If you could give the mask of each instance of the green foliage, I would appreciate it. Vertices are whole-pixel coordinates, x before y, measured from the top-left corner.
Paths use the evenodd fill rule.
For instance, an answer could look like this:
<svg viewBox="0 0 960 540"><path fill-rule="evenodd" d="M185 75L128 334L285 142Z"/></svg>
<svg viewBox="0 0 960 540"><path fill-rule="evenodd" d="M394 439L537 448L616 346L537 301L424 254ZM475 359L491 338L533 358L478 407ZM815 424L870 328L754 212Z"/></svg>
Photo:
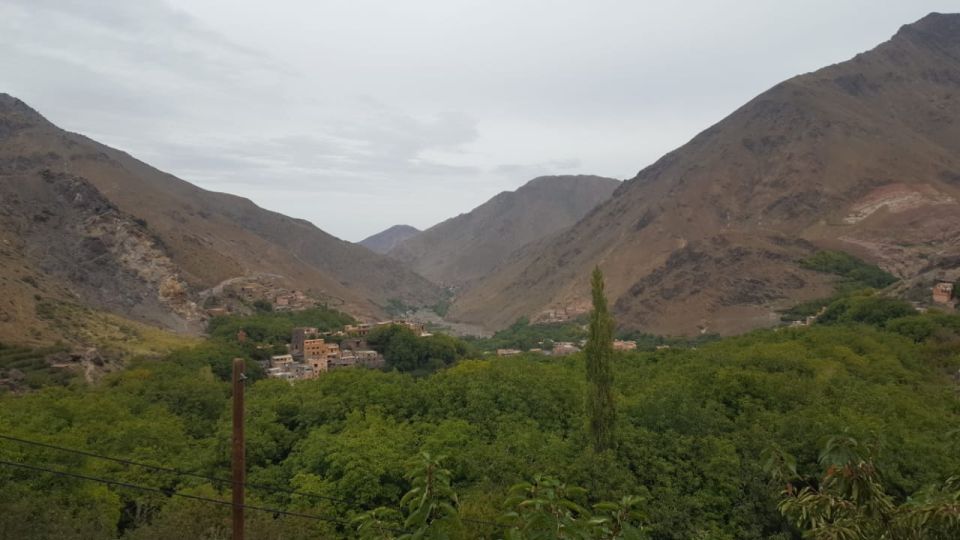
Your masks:
<svg viewBox="0 0 960 540"><path fill-rule="evenodd" d="M707 344L721 339L721 335L710 333L700 334L693 337L655 335L637 331L627 330L623 330L616 333L617 339L633 341L637 343L637 350L642 351L653 351L659 346L667 346L673 348L693 348L703 346Z"/></svg>
<svg viewBox="0 0 960 540"><path fill-rule="evenodd" d="M468 338L469 343L474 343L481 351L494 351L498 349L512 349L527 350L535 348L551 349L555 342L569 342L578 343L588 337L589 315L575 320L562 322L531 324L528 318L522 317L506 329L496 332L492 337L476 339ZM705 334L692 338L659 336L636 331L621 330L614 333L618 339L635 341L639 350L654 350L657 346L664 345L672 347L696 347L720 339L717 334Z"/></svg>
<svg viewBox="0 0 960 540"><path fill-rule="evenodd" d="M166 361L195 369L208 368L219 380L227 381L232 380L233 358L245 358L245 374L249 379L256 380L264 377L263 369L251 353L252 347L236 343L221 343L213 341L208 341L195 346L174 350L166 357Z"/></svg>
<svg viewBox="0 0 960 540"><path fill-rule="evenodd" d="M875 463L875 454L850 436L828 438L818 460L823 471L818 478L802 478L796 473L795 458L776 449L768 453L767 467L776 482L784 486L778 508L807 538L848 540L901 539L947 539L960 537L960 477L951 477L942 486L928 487L901 504L887 491L884 479Z"/></svg>
<svg viewBox="0 0 960 540"><path fill-rule="evenodd" d="M450 308L452 305L452 300L448 298L443 298L431 306L431 310L435 313L441 317L445 317L448 313Z"/></svg>
<svg viewBox="0 0 960 540"><path fill-rule="evenodd" d="M845 252L833 251L821 251L801 261L801 266L808 269L837 275L842 278L841 287L848 290L867 288L881 289L896 282L897 278L874 265L869 264Z"/></svg>
<svg viewBox="0 0 960 540"><path fill-rule="evenodd" d="M839 296L833 296L828 298L822 298L800 303L780 313L782 322L804 321L807 317L819 315L821 311L839 298Z"/></svg>
<svg viewBox="0 0 960 540"><path fill-rule="evenodd" d="M603 276L599 268L595 268L592 277L592 296L593 308L590 318L588 339L585 347L587 391L587 406L589 430L594 449L598 452L612 448L615 444L615 437L614 433L616 418L613 390L613 370L612 366L614 321L607 308L607 300L605 296Z"/></svg>
<svg viewBox="0 0 960 540"><path fill-rule="evenodd" d="M860 323L878 326L882 326L891 320L915 314L916 310L908 303L902 300L882 296L869 291L844 296L828 305L821 315L817 319L817 324Z"/></svg>
<svg viewBox="0 0 960 540"><path fill-rule="evenodd" d="M174 497L167 502L162 512L125 531L121 540L166 540L177 538L196 540L229 540L231 536L231 523L230 508L197 501ZM246 537L259 540L312 540L332 537L336 532L329 524L290 517L274 516L268 513L248 510L245 514ZM188 495L204 497L209 499L224 500L225 496L210 485L202 485L182 490ZM258 505L255 498L250 504Z"/></svg>
<svg viewBox="0 0 960 540"><path fill-rule="evenodd" d="M451 472L440 465L441 459L432 457L429 453L424 452L419 456L417 465L408 476L412 486L399 503L406 515L403 526L413 532L400 538L418 539L425 538L447 538L452 533L462 528L459 517L457 496L451 486Z"/></svg>
<svg viewBox="0 0 960 540"><path fill-rule="evenodd" d="M383 309L392 317L401 317L416 310L416 306L408 304L401 299L396 298L388 299L387 304Z"/></svg>
<svg viewBox="0 0 960 540"><path fill-rule="evenodd" d="M85 540L91 538L112 538L120 515L117 496L103 486L88 486L82 491L83 499L68 499L61 493L49 494L32 490L23 485L5 484L0 493L0 539L43 539L52 538L72 540Z"/></svg>
<svg viewBox="0 0 960 540"><path fill-rule="evenodd" d="M507 540L602 539L638 539L647 538L640 524L642 516L637 507L643 501L639 497L628 495L615 502L602 502L592 505L596 514L592 514L585 505L587 490L577 486L570 486L553 477L537 475L532 482L522 482L511 487L506 504L511 510L502 518L510 527L505 536Z"/></svg>
<svg viewBox="0 0 960 540"><path fill-rule="evenodd" d="M403 519L401 513L397 510L391 508L379 507L356 516L353 521L357 529L358 537L362 540L392 540L396 538L396 533L403 530L401 528Z"/></svg>
<svg viewBox="0 0 960 540"><path fill-rule="evenodd" d="M334 500L250 489L251 503L348 521L379 506L392 509L373 513L382 533L392 523L401 529L412 508L399 503L419 480L408 475L410 455L443 455L464 536L495 538L506 531L470 520L495 521L507 510L518 514L504 526L518 529L545 519L513 504L504 509L512 485L536 472L565 486L544 509L562 507L561 498L585 510L569 516L596 538L633 538L638 522L652 539L796 539L796 521L779 513L777 499L786 482L772 486L759 455L774 442L784 453L766 462L788 463L804 478L818 477L820 458L812 449L818 440L846 430L848 438L879 441L869 460L880 472L882 489L905 519L947 522L956 484L946 481L960 470L960 451L948 428L960 424L954 376L960 366L960 318L954 315L912 313L898 318L865 317L883 322L881 327L855 322L761 331L685 349L613 354L617 444L613 450L596 453L583 427L587 418L585 356L465 359L422 378L396 371L340 370L310 381L251 380L247 390L247 449L250 483L278 485ZM229 476L230 386L224 379L231 358L249 352L243 345L215 338L202 346L178 351L162 361L139 360L97 384L45 388L23 395L0 395L0 433L217 476ZM217 538L229 524L228 514L213 506L0 466L0 538ZM206 482L0 441L0 458L229 500L227 489ZM258 538L352 538L357 526L256 514L249 516ZM794 482L796 490L819 484ZM830 464L843 457L832 451ZM588 493L567 489L581 485Z"/></svg>
<svg viewBox="0 0 960 540"><path fill-rule="evenodd" d="M236 335L241 328L246 332L250 341L262 344L282 345L288 342L293 328L304 326L317 328L321 331L328 331L342 328L344 325L356 323L353 318L341 312L325 308L313 308L300 311L272 312L261 312L251 316L233 316L215 317L208 323L208 332L212 339L222 341L236 341Z"/></svg>
<svg viewBox="0 0 960 540"><path fill-rule="evenodd" d="M453 303L454 295L453 291L450 289L444 289L442 298L435 303L430 309L432 310L441 317L445 317Z"/></svg>
<svg viewBox="0 0 960 540"><path fill-rule="evenodd" d="M638 507L643 502L643 498L633 495L627 495L615 502L603 502L592 505L597 514L590 520L592 524L597 527L601 538L614 539L638 539L647 538L642 523L645 517Z"/></svg>
<svg viewBox="0 0 960 540"><path fill-rule="evenodd" d="M485 351L493 351L497 349L511 349L528 350L534 348L541 348L550 349L555 342L578 342L587 337L582 322L574 321L539 324L530 324L529 319L525 318L518 319L512 326L495 333L492 337L474 340L478 348Z"/></svg>
<svg viewBox="0 0 960 540"><path fill-rule="evenodd" d="M626 496L616 503L603 502L593 505L596 515L575 500L586 501L586 489L565 484L552 477L537 474L532 483L522 482L511 487L504 504L509 510L500 520L506 528L490 522L466 519L466 523L492 526L508 540L552 540L556 539L609 540L646 538L640 525L642 516L637 508L642 499L635 496ZM400 511L382 506L360 514L354 520L360 539L444 539L478 537L477 530L468 537L458 496L451 484L452 472L441 465L441 460L423 451L412 463L407 477L412 487L400 500Z"/></svg>
<svg viewBox="0 0 960 540"><path fill-rule="evenodd" d="M273 311L273 305L269 301L263 300L257 300L252 303L254 310L258 313L268 313Z"/></svg>
<svg viewBox="0 0 960 540"><path fill-rule="evenodd" d="M507 538L545 539L564 538L582 538L587 524L584 519L589 514L585 507L577 503L575 499L583 500L586 493L585 489L575 486L570 486L552 477L537 475L531 483L525 482L512 486L506 504L511 510L504 517L513 527Z"/></svg>
<svg viewBox="0 0 960 540"><path fill-rule="evenodd" d="M55 385L65 386L77 378L77 373L73 370L53 366L48 359L49 355L65 351L66 347L56 346L39 348L8 346L0 343L0 393L13 389L29 388L36 389L46 386Z"/></svg>
<svg viewBox="0 0 960 540"><path fill-rule="evenodd" d="M475 352L466 342L450 336L441 334L420 337L407 326L390 324L374 328L367 336L368 345L383 355L388 368L403 372L426 373L451 365L455 362Z"/></svg>

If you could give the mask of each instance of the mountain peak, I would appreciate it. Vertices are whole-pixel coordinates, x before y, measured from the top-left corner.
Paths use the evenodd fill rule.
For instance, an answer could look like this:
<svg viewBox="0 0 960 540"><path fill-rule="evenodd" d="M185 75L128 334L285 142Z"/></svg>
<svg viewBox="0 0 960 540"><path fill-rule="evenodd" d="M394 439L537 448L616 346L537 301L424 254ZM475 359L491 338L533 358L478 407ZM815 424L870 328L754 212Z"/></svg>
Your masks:
<svg viewBox="0 0 960 540"><path fill-rule="evenodd" d="M780 310L833 293L831 278L796 263L821 249L847 251L915 283L931 280L930 271L956 270L960 254L960 121L960 15L932 14L902 28L893 39L851 59L779 83L644 170L571 227L520 252L460 293L448 317L502 329L523 315L533 321L565 320L589 311L589 274L598 263L606 275L606 293L621 326L656 334L736 333L778 323Z"/></svg>
<svg viewBox="0 0 960 540"><path fill-rule="evenodd" d="M377 253L383 254L389 251L405 240L420 233L420 230L412 226L404 224L398 224L390 227L380 232L370 236L359 242L359 244Z"/></svg>
<svg viewBox="0 0 960 540"><path fill-rule="evenodd" d="M407 231L420 232L417 228L407 224L398 224L390 227L385 230L390 231Z"/></svg>
<svg viewBox="0 0 960 540"><path fill-rule="evenodd" d="M618 180L588 175L562 175L558 176L542 176L529 181L514 191L504 191L469 212L447 220L399 244L388 254L407 263L423 276L442 284L464 285L485 275L523 246L553 235L577 222L600 203L606 200L620 184Z"/></svg>
<svg viewBox="0 0 960 540"><path fill-rule="evenodd" d="M952 49L960 53L960 14L953 13L947 14L934 12L927 15L913 23L902 26L894 37L894 41L904 39L920 44L942 48Z"/></svg>
<svg viewBox="0 0 960 540"><path fill-rule="evenodd" d="M587 184L592 183L608 184L620 181L614 179L593 175L581 175L546 175L537 177L529 181L518 189L531 188L554 187L560 185Z"/></svg>
<svg viewBox="0 0 960 540"><path fill-rule="evenodd" d="M22 101L8 94L0 92L0 141L4 140L25 129L43 125L49 125L49 122L35 110Z"/></svg>
<svg viewBox="0 0 960 540"><path fill-rule="evenodd" d="M8 120L17 120L30 123L45 122L43 116L20 99L6 93L0 92L0 118Z"/></svg>

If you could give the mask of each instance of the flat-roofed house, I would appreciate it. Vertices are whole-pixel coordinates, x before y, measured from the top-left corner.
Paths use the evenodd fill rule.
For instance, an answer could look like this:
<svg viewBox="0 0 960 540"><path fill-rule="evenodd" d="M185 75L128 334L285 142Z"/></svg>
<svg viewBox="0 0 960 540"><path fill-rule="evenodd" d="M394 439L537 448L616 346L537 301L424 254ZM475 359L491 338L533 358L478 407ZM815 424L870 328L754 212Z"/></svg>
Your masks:
<svg viewBox="0 0 960 540"><path fill-rule="evenodd" d="M291 354L296 357L303 357L304 353L304 344L305 340L315 338L319 333L318 328L306 327L299 327L292 330L290 349Z"/></svg>
<svg viewBox="0 0 960 540"><path fill-rule="evenodd" d="M951 304L953 300L954 290L954 284L950 282L942 281L934 285L932 297L933 302L943 304Z"/></svg>

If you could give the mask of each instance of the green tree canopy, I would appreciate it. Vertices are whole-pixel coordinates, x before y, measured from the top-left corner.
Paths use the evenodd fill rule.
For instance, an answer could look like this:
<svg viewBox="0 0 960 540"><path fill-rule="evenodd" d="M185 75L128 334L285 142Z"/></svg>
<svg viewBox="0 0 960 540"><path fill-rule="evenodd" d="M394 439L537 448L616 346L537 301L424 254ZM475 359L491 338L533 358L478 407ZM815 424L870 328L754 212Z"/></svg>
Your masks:
<svg viewBox="0 0 960 540"><path fill-rule="evenodd" d="M591 281L593 309L590 316L588 339L585 349L586 365L586 376L588 384L587 405L590 436L595 450L600 451L612 448L615 444L614 432L616 420L615 405L613 393L613 369L612 365L614 321L608 310L604 289L604 282L602 273L598 266L593 272Z"/></svg>

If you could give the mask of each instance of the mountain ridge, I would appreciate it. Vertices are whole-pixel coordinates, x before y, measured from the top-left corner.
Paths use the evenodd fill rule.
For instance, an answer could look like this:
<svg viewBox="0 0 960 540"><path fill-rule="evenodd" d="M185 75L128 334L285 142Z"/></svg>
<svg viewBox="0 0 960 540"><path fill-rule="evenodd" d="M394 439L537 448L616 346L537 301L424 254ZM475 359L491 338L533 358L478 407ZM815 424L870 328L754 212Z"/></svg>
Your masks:
<svg viewBox="0 0 960 540"><path fill-rule="evenodd" d="M398 244L388 255L404 262L420 274L438 283L459 287L463 287L486 274L524 245L543 239L574 223L599 203L607 198L621 184L618 180L590 175L539 176L513 191L503 191L470 211L448 219Z"/></svg>
<svg viewBox="0 0 960 540"><path fill-rule="evenodd" d="M900 29L892 39L852 59L788 79L770 88L626 181L611 198L546 245L529 250L482 280L458 299L449 313L454 319L503 327L522 315L543 321L569 318L589 309L587 276L595 263L605 271L614 312L625 327L662 334L733 333L778 323L777 312L794 303L830 294L830 279L799 267L797 261L819 249L841 249L875 262L902 277L913 278L927 271L955 271L947 262L960 250L960 159L960 100L960 15L931 15Z"/></svg>
<svg viewBox="0 0 960 540"><path fill-rule="evenodd" d="M413 236L420 233L420 230L412 226L404 224L397 224L370 236L357 243L379 254L386 254L400 243Z"/></svg>
<svg viewBox="0 0 960 540"><path fill-rule="evenodd" d="M224 283L239 279L251 282L248 289L270 301L285 291L302 290L315 302L347 309L364 319L386 316L385 307L394 297L410 305L430 305L442 297L437 287L396 261L327 234L306 221L294 219L257 207L252 201L228 194L208 191L156 169L126 153L101 144L86 137L61 130L20 100L5 94L0 95L0 176L4 177L0 213L7 231L30 231L36 243L57 243L62 236L78 243L103 242L107 251L84 253L101 262L107 276L121 268L136 273L128 264L135 252L150 251L171 261L169 278L180 283L187 301L196 304L189 314L172 321L162 302L146 312L136 312L122 301L110 302L108 296L83 287L84 272L67 273L53 297L94 307L180 331L196 331L205 316L202 308L220 303L208 299L219 295ZM32 312L45 295L26 292L22 282L7 275L2 288L17 305L8 307L19 314L19 325L0 314L0 337L17 336L22 323L37 320ZM92 232L84 227L99 215L93 208L63 228L33 216L69 214L83 198L104 199L117 217L108 228ZM4 250L6 273L29 267L33 281L56 282L55 275L32 272L43 265L30 251ZM42 186L68 184L72 200ZM135 231L140 241L123 244L124 231ZM161 298L161 279L150 287L155 298ZM61 263L79 268L85 260L65 261ZM4 240L17 245L18 234ZM104 279L101 285L111 291L111 281ZM115 298L123 298L122 291L115 291Z"/></svg>

